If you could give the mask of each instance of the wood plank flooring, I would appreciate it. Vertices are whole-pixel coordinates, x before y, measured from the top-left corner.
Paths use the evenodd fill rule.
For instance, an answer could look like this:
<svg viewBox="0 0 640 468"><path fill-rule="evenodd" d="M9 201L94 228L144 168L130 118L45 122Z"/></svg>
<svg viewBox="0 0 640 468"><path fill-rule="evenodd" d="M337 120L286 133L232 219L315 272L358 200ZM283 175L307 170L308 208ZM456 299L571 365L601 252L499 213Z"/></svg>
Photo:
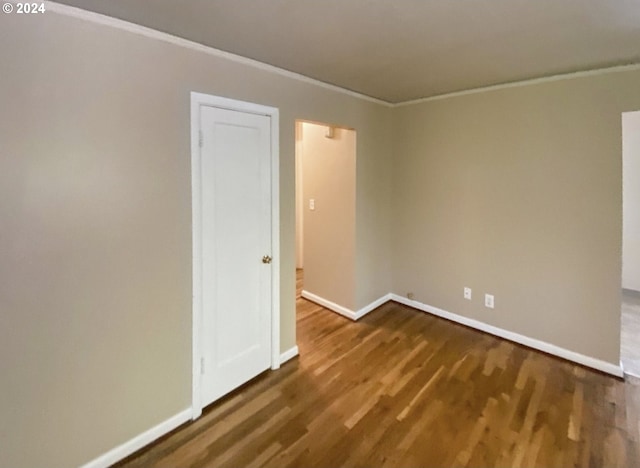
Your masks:
<svg viewBox="0 0 640 468"><path fill-rule="evenodd" d="M626 382L411 309L389 302L356 323L298 297L298 343L301 356L287 363L278 371L265 373L232 394L207 408L201 418L184 426L121 463L123 467L531 467L640 467L640 380L629 378Z"/></svg>

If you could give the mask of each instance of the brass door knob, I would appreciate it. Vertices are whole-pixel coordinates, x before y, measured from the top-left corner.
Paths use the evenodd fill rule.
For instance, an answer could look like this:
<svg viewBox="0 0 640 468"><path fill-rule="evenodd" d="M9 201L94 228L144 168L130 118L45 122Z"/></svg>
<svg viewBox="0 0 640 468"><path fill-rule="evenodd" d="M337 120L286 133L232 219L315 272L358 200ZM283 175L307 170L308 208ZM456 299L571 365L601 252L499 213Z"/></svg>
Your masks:
<svg viewBox="0 0 640 468"><path fill-rule="evenodd" d="M267 255L263 256L262 261L265 264L270 264L272 262L272 258L273 257Z"/></svg>

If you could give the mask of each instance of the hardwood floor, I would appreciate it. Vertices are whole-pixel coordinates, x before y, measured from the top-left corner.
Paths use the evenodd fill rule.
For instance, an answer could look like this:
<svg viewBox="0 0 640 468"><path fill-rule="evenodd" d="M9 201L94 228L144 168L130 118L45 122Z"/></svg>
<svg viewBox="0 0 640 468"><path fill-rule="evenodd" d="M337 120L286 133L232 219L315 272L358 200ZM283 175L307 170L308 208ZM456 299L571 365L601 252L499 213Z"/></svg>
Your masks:
<svg viewBox="0 0 640 468"><path fill-rule="evenodd" d="M355 323L298 297L298 342L301 356L287 363L278 371L265 373L242 388L207 408L201 418L184 426L120 464L127 467L525 467L640 467L640 380L630 378L626 382L390 302Z"/></svg>
<svg viewBox="0 0 640 468"><path fill-rule="evenodd" d="M635 376L640 377L640 292L628 290L623 290L622 299L621 334L621 358L625 371Z"/></svg>

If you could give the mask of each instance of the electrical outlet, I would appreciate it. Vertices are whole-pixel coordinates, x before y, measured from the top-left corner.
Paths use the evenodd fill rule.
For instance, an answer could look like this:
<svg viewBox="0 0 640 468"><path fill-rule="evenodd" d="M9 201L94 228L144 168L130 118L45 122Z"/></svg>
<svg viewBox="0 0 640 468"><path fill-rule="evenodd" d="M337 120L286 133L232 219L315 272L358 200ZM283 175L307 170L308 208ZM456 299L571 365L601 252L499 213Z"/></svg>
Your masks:
<svg viewBox="0 0 640 468"><path fill-rule="evenodd" d="M309 209L311 210L315 210L315 199L310 199L309 202Z"/></svg>
<svg viewBox="0 0 640 468"><path fill-rule="evenodd" d="M485 307L493 309L494 307L494 295L489 294L485 294Z"/></svg>
<svg viewBox="0 0 640 468"><path fill-rule="evenodd" d="M413 300L414 298L414 293L412 292L407 292L406 296L409 300Z"/></svg>
<svg viewBox="0 0 640 468"><path fill-rule="evenodd" d="M464 298L468 300L471 300L472 298L472 289L467 287L465 287L464 290Z"/></svg>

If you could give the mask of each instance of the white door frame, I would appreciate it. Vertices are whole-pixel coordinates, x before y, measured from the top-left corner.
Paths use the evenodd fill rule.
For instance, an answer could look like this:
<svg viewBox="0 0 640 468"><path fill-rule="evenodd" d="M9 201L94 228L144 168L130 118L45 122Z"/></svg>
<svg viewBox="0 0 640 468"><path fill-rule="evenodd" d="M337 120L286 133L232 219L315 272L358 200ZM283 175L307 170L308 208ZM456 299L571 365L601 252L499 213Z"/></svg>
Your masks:
<svg viewBox="0 0 640 468"><path fill-rule="evenodd" d="M295 196L296 224L295 228L296 232L296 268L300 269L304 268L304 224L303 171L303 144L302 139L303 135L302 130L303 121L297 120L295 126Z"/></svg>
<svg viewBox="0 0 640 468"><path fill-rule="evenodd" d="M271 240L272 271L271 336L271 369L278 369L280 365L280 291L279 206L279 112L277 108L194 92L191 92L191 165L192 187L192 251L193 255L192 266L193 297L192 318L192 419L198 418L202 412L201 389L201 367L202 347L201 328L203 317L202 282L202 219L200 145L200 106L207 106L261 115L270 116L271 126Z"/></svg>

